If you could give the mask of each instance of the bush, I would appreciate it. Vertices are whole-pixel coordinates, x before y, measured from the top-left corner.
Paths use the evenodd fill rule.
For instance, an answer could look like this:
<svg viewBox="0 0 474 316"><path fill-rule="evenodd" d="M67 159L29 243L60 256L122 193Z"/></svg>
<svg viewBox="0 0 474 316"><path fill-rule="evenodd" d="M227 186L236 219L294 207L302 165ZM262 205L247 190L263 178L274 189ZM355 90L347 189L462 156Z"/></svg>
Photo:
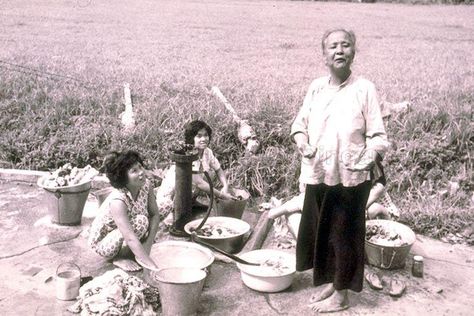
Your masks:
<svg viewBox="0 0 474 316"><path fill-rule="evenodd" d="M0 159L5 166L23 169L52 170L68 162L78 166L91 165L99 169L104 154L111 150L134 149L143 154L150 169L157 163L169 162L168 144L182 139L183 124L192 119L204 119L213 129L212 148L226 170L233 185L246 188L255 196L288 198L298 192L299 157L289 137L290 125L298 106L298 100L289 95L279 95L256 98L257 91L246 91L244 95L223 86L223 91L233 99L244 99L248 103L243 115L256 130L262 145L262 152L255 156L247 156L237 138L236 129L231 117L204 87L164 82L160 84L160 91L154 91L159 97L150 98L144 94L134 95L136 114L136 128L129 134L122 133L119 115L124 109L120 90L90 90L77 86L63 86L33 78L10 77L1 79L0 92L0 109L4 114L0 119ZM473 116L471 109L472 100L470 95L446 95L429 106L388 121L387 130L395 149L387 154L384 164L388 178L388 189L402 210L402 219L418 232L440 237L461 231L464 224L474 220L470 195L474 189L472 172ZM460 184L460 190L453 196L440 195L451 180Z"/></svg>

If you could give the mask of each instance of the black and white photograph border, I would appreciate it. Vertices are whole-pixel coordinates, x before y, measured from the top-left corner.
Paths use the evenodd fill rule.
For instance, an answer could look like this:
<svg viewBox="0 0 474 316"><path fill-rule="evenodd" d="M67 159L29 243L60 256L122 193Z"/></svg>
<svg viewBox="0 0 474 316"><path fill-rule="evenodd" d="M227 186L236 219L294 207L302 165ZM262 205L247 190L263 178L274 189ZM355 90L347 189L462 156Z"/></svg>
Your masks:
<svg viewBox="0 0 474 316"><path fill-rule="evenodd" d="M309 315L329 312L340 315L472 315L474 283L474 133L473 116L474 8L471 0L294 1L290 0L144 0L136 2L111 0L0 0L0 279L0 315Z"/></svg>

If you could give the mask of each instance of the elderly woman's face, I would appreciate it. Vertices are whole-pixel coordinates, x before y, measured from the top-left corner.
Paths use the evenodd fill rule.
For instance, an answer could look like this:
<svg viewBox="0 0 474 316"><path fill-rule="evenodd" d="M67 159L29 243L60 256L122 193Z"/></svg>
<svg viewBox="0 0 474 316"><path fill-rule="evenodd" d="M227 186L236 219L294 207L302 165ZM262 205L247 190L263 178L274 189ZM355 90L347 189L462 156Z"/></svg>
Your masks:
<svg viewBox="0 0 474 316"><path fill-rule="evenodd" d="M325 43L325 47L323 52L325 59L325 63L328 68L335 70L344 70L350 69L355 53L355 49L353 44L348 34L342 31L337 31L332 33L326 38Z"/></svg>

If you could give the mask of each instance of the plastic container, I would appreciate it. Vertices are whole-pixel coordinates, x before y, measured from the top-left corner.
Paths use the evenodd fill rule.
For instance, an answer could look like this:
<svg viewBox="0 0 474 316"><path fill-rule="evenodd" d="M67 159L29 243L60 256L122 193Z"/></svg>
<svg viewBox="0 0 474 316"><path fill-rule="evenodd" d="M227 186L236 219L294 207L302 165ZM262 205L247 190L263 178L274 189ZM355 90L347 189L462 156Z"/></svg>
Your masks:
<svg viewBox="0 0 474 316"><path fill-rule="evenodd" d="M415 255L413 258L412 265L412 275L416 277L423 278L424 267L423 257L419 255Z"/></svg>
<svg viewBox="0 0 474 316"><path fill-rule="evenodd" d="M409 252L416 239L415 233L407 226L397 222L388 220L369 220L365 222L367 226L372 225L380 225L386 229L395 231L400 235L403 241L407 243L407 245L397 247L397 246L390 247L392 246L381 245L365 240L365 252L368 263L374 266L390 270L404 268L406 263L406 259Z"/></svg>
<svg viewBox="0 0 474 316"><path fill-rule="evenodd" d="M195 315L199 306L199 302L201 294L207 274L203 270L196 268L164 268L166 269L161 269L154 274L155 282L157 283L162 307L162 315L167 316L186 316Z"/></svg>
<svg viewBox="0 0 474 316"><path fill-rule="evenodd" d="M71 262L63 263L58 266L56 272L56 298L60 300L72 300L76 299L79 295L80 284L81 276L81 271L79 267L75 264Z"/></svg>
<svg viewBox="0 0 474 316"><path fill-rule="evenodd" d="M45 178L40 178L37 183L39 187L43 188L44 190L48 192L46 201L49 214L51 215L52 222L61 225L65 225L69 226L81 224L83 210L89 194L91 186L91 181L84 182L76 185L60 187L47 187L43 185Z"/></svg>
<svg viewBox="0 0 474 316"><path fill-rule="evenodd" d="M218 199L216 202L216 216L224 216L236 218L241 219L246 206L250 195L248 191L240 189L232 189L234 194L233 195L242 199L236 200L224 200Z"/></svg>
<svg viewBox="0 0 474 316"><path fill-rule="evenodd" d="M279 272L268 267L254 266L237 263L237 265L241 272L241 277L244 284L248 287L257 291L270 293L282 291L290 287L293 281L296 270L296 259L294 255L282 251L270 249L262 249L260 250L255 250L244 254L240 256L243 259L252 262L261 263L267 260L271 260L275 262L279 262L286 268L280 272Z"/></svg>

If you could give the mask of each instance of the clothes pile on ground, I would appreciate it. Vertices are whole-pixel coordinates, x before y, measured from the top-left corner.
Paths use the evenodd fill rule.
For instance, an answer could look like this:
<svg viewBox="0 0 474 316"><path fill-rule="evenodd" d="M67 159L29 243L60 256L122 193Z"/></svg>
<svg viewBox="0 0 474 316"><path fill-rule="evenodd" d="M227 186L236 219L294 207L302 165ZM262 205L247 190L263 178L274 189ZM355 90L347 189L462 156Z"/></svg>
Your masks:
<svg viewBox="0 0 474 316"><path fill-rule="evenodd" d="M79 314L82 316L99 315L104 316L155 316L160 308L160 301L158 291L156 288L150 286L139 278L128 274L120 269L109 271L85 284L80 288L78 300L75 304L69 307L68 311Z"/></svg>

